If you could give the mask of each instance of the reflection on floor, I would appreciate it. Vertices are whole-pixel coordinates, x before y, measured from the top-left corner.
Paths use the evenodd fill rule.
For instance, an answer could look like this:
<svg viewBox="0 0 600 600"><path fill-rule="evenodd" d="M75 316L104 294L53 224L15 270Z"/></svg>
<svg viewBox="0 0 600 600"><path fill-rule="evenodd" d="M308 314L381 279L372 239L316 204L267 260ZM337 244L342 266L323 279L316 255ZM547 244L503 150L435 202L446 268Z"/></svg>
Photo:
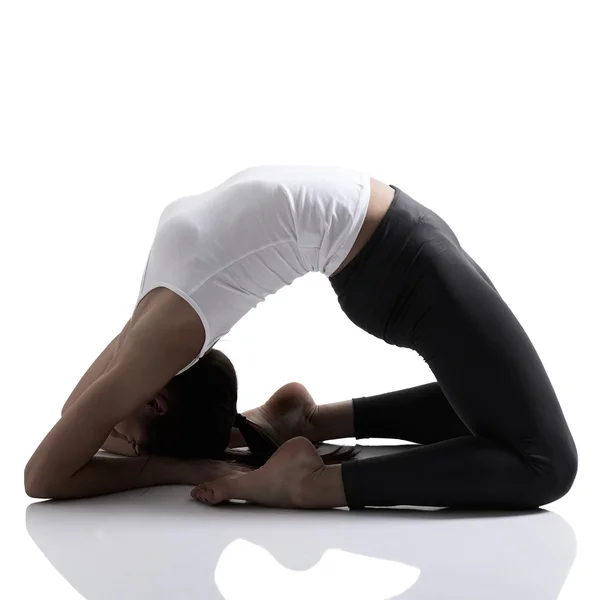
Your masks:
<svg viewBox="0 0 600 600"><path fill-rule="evenodd" d="M32 502L27 508L26 523L31 537L53 566L87 600L190 599L264 600L408 599L544 600L557 598L576 555L576 538L570 525L560 516L548 510L521 511L460 511L431 507L368 508L359 512L346 509L309 510L280 510L236 502L210 507L193 500L189 495L190 486L161 486L80 500ZM396 446L361 447L361 457L403 450Z"/></svg>

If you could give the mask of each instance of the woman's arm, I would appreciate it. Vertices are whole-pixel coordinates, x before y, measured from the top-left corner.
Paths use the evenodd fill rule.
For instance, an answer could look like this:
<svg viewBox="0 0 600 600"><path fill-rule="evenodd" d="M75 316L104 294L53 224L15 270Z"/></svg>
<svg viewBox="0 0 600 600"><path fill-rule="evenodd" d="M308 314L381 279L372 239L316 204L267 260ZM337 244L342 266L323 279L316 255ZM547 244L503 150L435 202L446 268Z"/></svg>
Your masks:
<svg viewBox="0 0 600 600"><path fill-rule="evenodd" d="M102 495L132 489L171 484L194 485L210 481L235 473L250 471L251 467L220 461L205 459L182 460L174 458L158 456L145 456L147 457L123 458L94 457L73 478L54 490L43 493L27 492L30 497L41 498L70 499Z"/></svg>
<svg viewBox="0 0 600 600"><path fill-rule="evenodd" d="M33 486L26 487L26 491L29 496L35 498L51 498L64 499L77 498L100 495L121 491L164 484L177 483L186 483L187 479L185 469L187 465L182 461L153 456L125 458L94 457L83 466L74 476L54 487L50 486L37 488Z"/></svg>
<svg viewBox="0 0 600 600"><path fill-rule="evenodd" d="M24 476L26 492L37 497L59 497L62 490L68 489L72 495L80 481L83 490L87 478L103 472L104 464L91 459L109 436L114 426L142 406L165 386L175 374L190 363L197 354L203 342L203 332L197 315L190 322L189 312L174 310L178 307L172 303L158 303L136 321L119 347L109 368L83 392L76 402L66 411L42 441L26 465Z"/></svg>
<svg viewBox="0 0 600 600"><path fill-rule="evenodd" d="M108 344L84 374L67 399L61 410L61 417L66 412L88 387L98 379L111 365L117 350L123 343L131 324L131 318L126 324L121 332ZM110 435L102 446L104 450L118 454L129 456L137 456L131 445Z"/></svg>
<svg viewBox="0 0 600 600"><path fill-rule="evenodd" d="M122 331L108 344L84 374L69 396L61 411L61 416L80 397L82 393L106 371L112 362L117 350L123 343L129 330L131 323L131 318L126 324Z"/></svg>

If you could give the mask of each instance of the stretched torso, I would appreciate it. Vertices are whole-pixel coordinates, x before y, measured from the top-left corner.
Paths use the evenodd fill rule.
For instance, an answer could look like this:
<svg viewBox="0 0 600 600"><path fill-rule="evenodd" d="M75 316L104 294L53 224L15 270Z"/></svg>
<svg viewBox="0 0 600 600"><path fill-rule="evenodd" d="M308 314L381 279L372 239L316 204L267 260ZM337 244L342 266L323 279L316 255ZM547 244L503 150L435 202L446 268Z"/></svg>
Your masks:
<svg viewBox="0 0 600 600"><path fill-rule="evenodd" d="M241 171L213 189L198 195L183 197L169 204L161 214L136 303L136 311L143 310L154 297L177 296L173 301L191 308L190 315L200 319L204 333L197 357L186 369L199 359L248 312L268 296L306 273L316 271L331 277L342 269L366 242L383 216L393 197L393 189L362 172L341 167L313 166L259 166Z"/></svg>

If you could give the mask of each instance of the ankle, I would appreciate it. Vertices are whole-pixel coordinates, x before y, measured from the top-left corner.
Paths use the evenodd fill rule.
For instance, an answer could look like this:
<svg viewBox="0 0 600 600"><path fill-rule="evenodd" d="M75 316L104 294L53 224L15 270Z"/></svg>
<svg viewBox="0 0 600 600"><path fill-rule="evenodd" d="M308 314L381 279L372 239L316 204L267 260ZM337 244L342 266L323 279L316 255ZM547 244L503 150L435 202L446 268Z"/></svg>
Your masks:
<svg viewBox="0 0 600 600"><path fill-rule="evenodd" d="M316 405L315 410L311 418L311 426L312 438L308 438L313 442L317 442L334 439L354 437L354 420L353 403L352 399L333 403L320 405Z"/></svg>
<svg viewBox="0 0 600 600"><path fill-rule="evenodd" d="M299 508L329 508L347 506L346 501L342 477L340 464L328 465L321 467L304 480L297 490L297 504Z"/></svg>

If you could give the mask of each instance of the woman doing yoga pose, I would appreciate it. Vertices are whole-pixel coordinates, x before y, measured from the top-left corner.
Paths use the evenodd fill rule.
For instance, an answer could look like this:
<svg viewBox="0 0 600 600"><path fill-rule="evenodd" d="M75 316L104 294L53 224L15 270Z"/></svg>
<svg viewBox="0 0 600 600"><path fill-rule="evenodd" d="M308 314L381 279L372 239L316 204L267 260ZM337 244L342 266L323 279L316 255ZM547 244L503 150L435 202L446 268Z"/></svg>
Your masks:
<svg viewBox="0 0 600 600"><path fill-rule="evenodd" d="M64 406L62 416L32 455L25 469L25 490L33 497L78 497L166 483L193 484L192 496L210 505L237 498L269 506L305 508L417 505L462 508L527 509L554 502L570 490L578 469L577 450L551 382L529 338L482 268L469 256L446 221L399 189L350 168L319 166L259 166L242 171L204 194L180 198L167 206L161 214L132 317L83 376ZM299 277L315 270L327 276L345 314L354 324L391 345L413 349L426 361L437 381L403 390L318 406L305 387L295 382L282 387L262 406L237 415L237 382L232 363L212 346L258 303ZM352 451L321 457L318 441L351 436L397 438L417 443L394 454L355 460ZM116 460L94 456L100 447L129 456ZM236 446L248 446L249 453L236 454Z"/></svg>

